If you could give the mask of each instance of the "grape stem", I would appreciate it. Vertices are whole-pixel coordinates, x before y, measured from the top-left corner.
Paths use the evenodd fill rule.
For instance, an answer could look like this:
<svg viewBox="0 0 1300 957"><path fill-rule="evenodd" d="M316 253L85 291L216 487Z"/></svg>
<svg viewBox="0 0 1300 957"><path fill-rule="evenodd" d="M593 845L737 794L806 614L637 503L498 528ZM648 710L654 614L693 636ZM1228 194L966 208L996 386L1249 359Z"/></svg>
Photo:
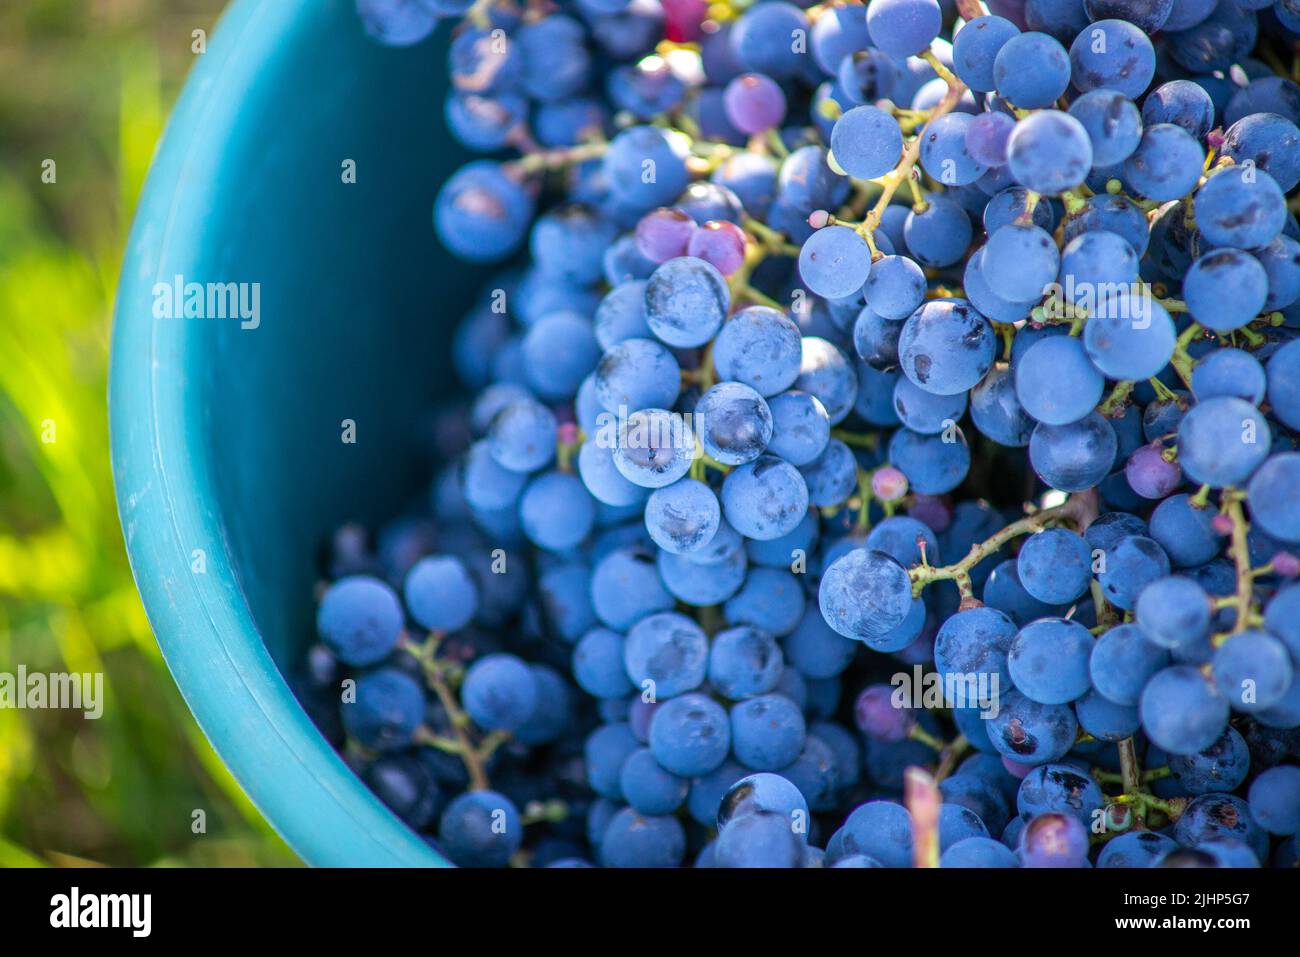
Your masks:
<svg viewBox="0 0 1300 957"><path fill-rule="evenodd" d="M1226 487L1222 494L1221 511L1232 523L1231 546L1237 582L1234 603L1236 613L1234 626L1231 632L1215 636L1214 643L1220 645L1233 635L1246 631L1251 619L1254 577L1250 564L1249 546L1247 537L1248 529L1242 506L1246 493Z"/></svg>
<svg viewBox="0 0 1300 957"><path fill-rule="evenodd" d="M1102 416L1115 417L1125 408L1128 399L1136 384L1133 380L1124 380L1116 383L1109 395L1096 409Z"/></svg>
<svg viewBox="0 0 1300 957"><path fill-rule="evenodd" d="M934 107L920 133L907 143L902 157L895 169L881 178L882 192L858 229L865 235L874 233L899 186L910 177L913 168L918 160L922 141L927 130L937 119L953 110L966 90L966 86L943 65L932 52L927 50L921 55L948 84L948 90L938 104Z"/></svg>
<svg viewBox="0 0 1300 957"><path fill-rule="evenodd" d="M1073 494L1064 504L1036 512L1010 524L981 543L975 544L964 558L957 562L943 567L915 566L908 572L913 584L913 594L918 597L925 586L935 581L954 580L962 594L964 607L976 607L979 603L974 597L970 573L975 566L1015 538L1032 533L1054 522L1072 522L1083 530L1097 514L1099 506L1095 488Z"/></svg>
<svg viewBox="0 0 1300 957"><path fill-rule="evenodd" d="M1178 336L1170 363L1186 387L1191 390L1191 384L1194 361L1188 351L1189 345L1203 333L1202 327L1194 322ZM1161 300L1167 311L1178 311L1169 305L1174 300Z"/></svg>
<svg viewBox="0 0 1300 957"><path fill-rule="evenodd" d="M1136 794L1140 791L1141 779L1141 770L1138 760L1134 741L1131 735L1117 743L1121 769L1121 781L1123 789L1126 794ZM1145 826L1145 806L1139 805L1135 812L1135 818L1139 826Z"/></svg>
<svg viewBox="0 0 1300 957"><path fill-rule="evenodd" d="M487 790L491 786L485 769L486 761L509 736L501 732L494 732L485 736L477 746L471 740L468 730L473 724L464 712L447 682L446 663L436 658L436 653L442 634L437 632L431 632L422 644L406 639L403 646L421 665L428 685L435 693L447 714L454 736L454 740L439 736L425 728L418 736L419 742L446 752L460 755L469 775L471 790Z"/></svg>

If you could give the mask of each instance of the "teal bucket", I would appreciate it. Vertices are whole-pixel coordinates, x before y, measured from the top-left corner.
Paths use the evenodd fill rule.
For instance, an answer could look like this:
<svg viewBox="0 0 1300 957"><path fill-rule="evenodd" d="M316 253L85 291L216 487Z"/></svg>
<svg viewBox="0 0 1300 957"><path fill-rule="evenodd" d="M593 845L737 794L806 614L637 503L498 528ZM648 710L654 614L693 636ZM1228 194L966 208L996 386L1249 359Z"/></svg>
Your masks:
<svg viewBox="0 0 1300 957"><path fill-rule="evenodd" d="M364 37L350 0L236 0L197 61L152 166L123 262L112 349L110 404L114 477L126 546L149 619L177 684L207 737L258 808L306 863L329 866L444 865L448 863L373 797L312 725L287 683L313 637L315 555L333 527L350 519L371 522L396 514L427 481L413 437L433 398L451 387L449 335L482 278L443 250L435 241L430 214L437 186L466 158L441 126L446 35L404 51L383 48ZM356 442L343 441L350 420Z"/></svg>

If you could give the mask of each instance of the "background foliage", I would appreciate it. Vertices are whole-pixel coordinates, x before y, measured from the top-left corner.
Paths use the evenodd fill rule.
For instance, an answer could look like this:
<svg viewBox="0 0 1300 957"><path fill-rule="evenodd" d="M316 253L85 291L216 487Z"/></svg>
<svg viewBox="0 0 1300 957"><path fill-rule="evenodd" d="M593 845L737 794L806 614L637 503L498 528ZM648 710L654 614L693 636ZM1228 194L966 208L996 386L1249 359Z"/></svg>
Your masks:
<svg viewBox="0 0 1300 957"><path fill-rule="evenodd" d="M224 0L18 0L0 5L0 670L104 672L104 717L92 722L77 712L0 710L0 865L240 865L293 863L294 857L257 813L210 749L171 680L140 605L125 556L111 483L106 400L112 298L126 233L166 115L193 61L192 30L211 30ZM56 160L57 182L43 185L40 168L44 159ZM193 810L206 811L207 834L192 834ZM42 441L50 421L55 441Z"/></svg>

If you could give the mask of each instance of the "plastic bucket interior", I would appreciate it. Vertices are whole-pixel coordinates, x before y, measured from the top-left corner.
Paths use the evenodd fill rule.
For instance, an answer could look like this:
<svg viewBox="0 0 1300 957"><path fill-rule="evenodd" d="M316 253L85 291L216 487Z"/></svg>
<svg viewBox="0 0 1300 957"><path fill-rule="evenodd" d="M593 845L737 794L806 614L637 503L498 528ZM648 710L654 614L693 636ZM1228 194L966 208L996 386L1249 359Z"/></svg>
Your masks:
<svg viewBox="0 0 1300 957"><path fill-rule="evenodd" d="M445 865L444 861L374 798L315 729L285 682L312 638L317 548L339 522L372 521L398 513L428 478L411 437L434 396L451 387L450 332L481 281L480 273L452 259L434 239L430 214L437 187L465 158L442 126L446 32L405 51L382 48L364 36L350 0L237 0L227 11L188 80L153 164L126 251L116 309L110 391L114 477L127 549L148 616L175 680L204 732L259 809L306 862L319 865ZM169 317L160 284L173 285L241 283L249 306L259 296L257 319ZM355 443L343 442L344 419L355 423ZM343 181L347 160L355 161L356 183Z"/></svg>

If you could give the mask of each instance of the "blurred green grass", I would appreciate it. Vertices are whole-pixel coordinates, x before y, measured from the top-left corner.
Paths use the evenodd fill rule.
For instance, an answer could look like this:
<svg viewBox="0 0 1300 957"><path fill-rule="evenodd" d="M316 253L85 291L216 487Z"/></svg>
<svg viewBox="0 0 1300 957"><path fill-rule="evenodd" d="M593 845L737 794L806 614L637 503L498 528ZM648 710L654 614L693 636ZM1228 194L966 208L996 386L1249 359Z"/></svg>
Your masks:
<svg viewBox="0 0 1300 957"><path fill-rule="evenodd" d="M286 865L297 860L262 819L212 752L172 682L144 616L125 556L111 483L106 398L112 299L126 235L165 117L193 61L193 30L211 31L224 0L26 0L0 6L0 670L104 672L104 714L96 721L72 711L0 709L0 866L83 865ZM41 181L45 160L55 161L55 183ZM202 809L207 832L193 833L193 812Z"/></svg>

